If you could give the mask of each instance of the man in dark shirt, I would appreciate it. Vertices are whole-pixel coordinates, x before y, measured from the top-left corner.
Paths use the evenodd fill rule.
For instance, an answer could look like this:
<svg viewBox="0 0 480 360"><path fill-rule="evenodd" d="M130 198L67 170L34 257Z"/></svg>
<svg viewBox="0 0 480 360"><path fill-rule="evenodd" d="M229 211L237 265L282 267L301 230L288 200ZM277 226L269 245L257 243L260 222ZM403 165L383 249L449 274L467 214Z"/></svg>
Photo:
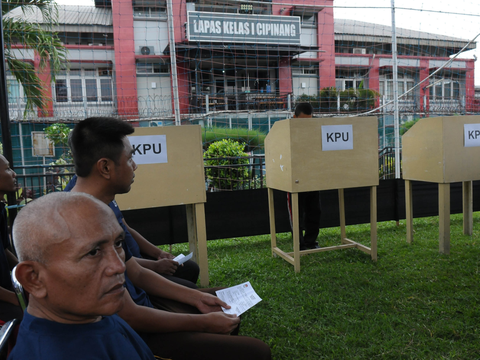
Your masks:
<svg viewBox="0 0 480 360"><path fill-rule="evenodd" d="M21 319L23 313L19 305L18 300L12 286L10 271L18 262L14 254L8 249L9 245L9 238L8 225L6 211L4 202L0 202L0 239L1 243L0 250L0 320L5 322L15 318ZM0 198L3 199L6 193L15 191L17 185L16 178L16 174L10 167L9 163L3 155L0 155Z"/></svg>
<svg viewBox="0 0 480 360"><path fill-rule="evenodd" d="M69 359L154 360L153 354L146 344L117 314L125 305L125 255L123 249L124 233L109 207L88 194L78 193L51 193L28 204L18 215L13 226L13 238L20 261L16 270L17 279L30 294L28 307L21 324L16 344L9 358L25 360L32 359L58 360Z"/></svg>

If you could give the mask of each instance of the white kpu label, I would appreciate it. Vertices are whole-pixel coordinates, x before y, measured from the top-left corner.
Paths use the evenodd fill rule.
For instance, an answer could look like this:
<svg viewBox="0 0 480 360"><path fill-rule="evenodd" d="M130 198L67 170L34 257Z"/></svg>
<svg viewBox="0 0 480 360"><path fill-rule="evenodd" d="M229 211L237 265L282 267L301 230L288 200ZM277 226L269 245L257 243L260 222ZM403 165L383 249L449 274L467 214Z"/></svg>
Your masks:
<svg viewBox="0 0 480 360"><path fill-rule="evenodd" d="M480 146L480 124L464 124L464 146L467 147L476 147Z"/></svg>
<svg viewBox="0 0 480 360"><path fill-rule="evenodd" d="M322 151L345 150L353 150L353 125L326 125L321 127L322 133Z"/></svg>
<svg viewBox="0 0 480 360"><path fill-rule="evenodd" d="M128 137L132 146L134 151L133 156L134 161L138 165L153 164L168 163L167 150L166 135L149 135L147 136L130 136Z"/></svg>

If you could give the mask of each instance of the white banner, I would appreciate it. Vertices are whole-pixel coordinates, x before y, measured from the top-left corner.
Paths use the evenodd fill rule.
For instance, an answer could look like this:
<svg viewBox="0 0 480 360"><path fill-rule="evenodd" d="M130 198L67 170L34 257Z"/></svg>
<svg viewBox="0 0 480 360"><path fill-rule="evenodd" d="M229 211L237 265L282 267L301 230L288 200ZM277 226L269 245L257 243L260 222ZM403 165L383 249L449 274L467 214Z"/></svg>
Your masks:
<svg viewBox="0 0 480 360"><path fill-rule="evenodd" d="M353 125L326 125L321 127L322 131L322 151L347 150L353 150Z"/></svg>
<svg viewBox="0 0 480 360"><path fill-rule="evenodd" d="M168 163L167 150L166 135L150 135L148 136L130 136L128 137L134 151L133 156L134 161L138 165L151 164Z"/></svg>

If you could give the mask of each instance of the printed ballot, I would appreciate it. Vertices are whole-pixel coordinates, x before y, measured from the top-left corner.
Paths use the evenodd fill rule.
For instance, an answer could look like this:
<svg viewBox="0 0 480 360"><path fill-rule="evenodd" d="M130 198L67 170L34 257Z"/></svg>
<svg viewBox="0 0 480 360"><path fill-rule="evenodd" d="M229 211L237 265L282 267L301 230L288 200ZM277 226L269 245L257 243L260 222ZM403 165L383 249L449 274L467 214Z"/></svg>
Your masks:
<svg viewBox="0 0 480 360"><path fill-rule="evenodd" d="M239 316L258 303L262 300L257 294L249 282L247 282L228 288L216 291L217 296L226 303L232 307L229 309L222 308L223 312L227 314L235 314Z"/></svg>
<svg viewBox="0 0 480 360"><path fill-rule="evenodd" d="M186 256L183 254L178 255L178 256L173 259L175 261L180 265L187 261L191 259L193 255L193 252L192 252Z"/></svg>

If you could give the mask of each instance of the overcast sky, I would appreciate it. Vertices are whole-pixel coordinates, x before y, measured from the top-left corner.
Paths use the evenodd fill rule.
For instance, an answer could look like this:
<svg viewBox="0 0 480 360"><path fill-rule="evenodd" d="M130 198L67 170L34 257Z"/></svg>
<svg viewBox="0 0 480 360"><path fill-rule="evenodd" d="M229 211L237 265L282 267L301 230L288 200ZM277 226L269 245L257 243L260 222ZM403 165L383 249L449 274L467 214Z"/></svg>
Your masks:
<svg viewBox="0 0 480 360"><path fill-rule="evenodd" d="M396 14L396 26L409 29L434 33L470 40L476 37L480 32L480 0L395 0ZM335 17L370 22L391 26L391 0L371 0L367 1L351 0L335 0ZM475 84L480 87L480 61L475 65ZM94 5L94 0L74 0L75 5ZM461 56L471 58L475 54L480 59L480 50L473 50ZM56 0L60 4L71 5L73 0ZM480 48L480 35L477 39ZM365 6L364 9L358 5Z"/></svg>

